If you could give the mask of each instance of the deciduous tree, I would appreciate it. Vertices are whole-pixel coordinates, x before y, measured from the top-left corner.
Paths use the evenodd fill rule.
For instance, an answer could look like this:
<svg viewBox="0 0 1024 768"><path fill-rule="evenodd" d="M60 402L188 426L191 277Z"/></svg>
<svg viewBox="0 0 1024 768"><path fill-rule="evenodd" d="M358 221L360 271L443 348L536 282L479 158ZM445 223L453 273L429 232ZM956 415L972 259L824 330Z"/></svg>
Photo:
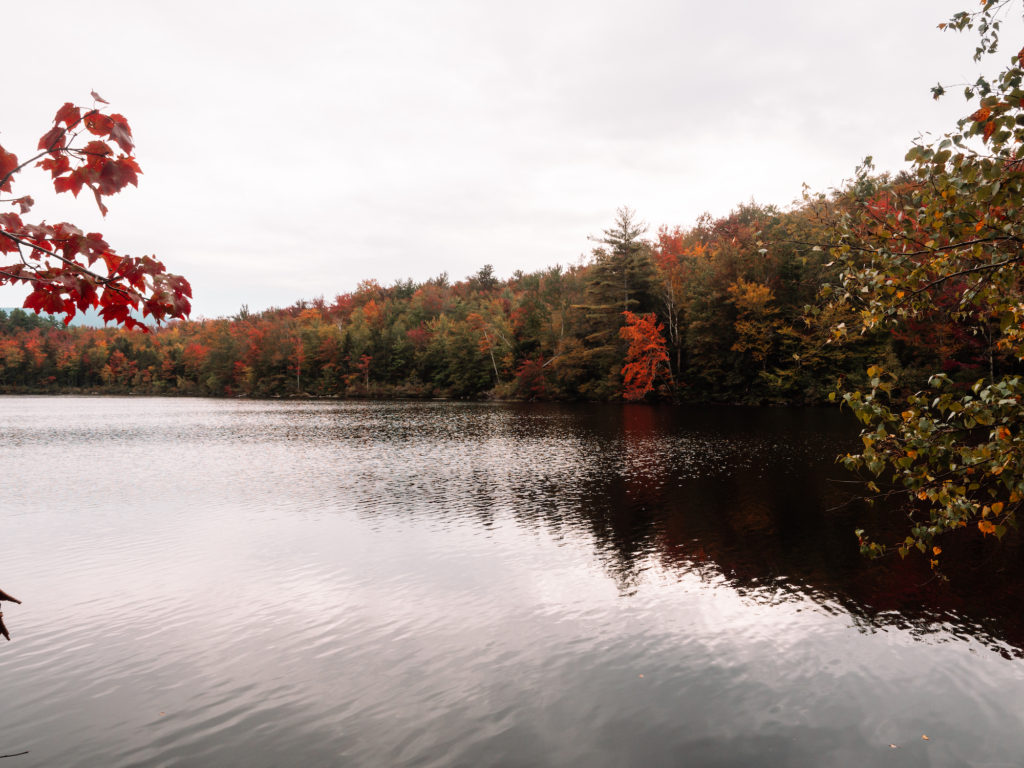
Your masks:
<svg viewBox="0 0 1024 768"><path fill-rule="evenodd" d="M628 342L629 346L622 372L624 384L623 397L628 400L640 400L653 391L656 383L661 379L671 379L671 373L665 339L663 335L664 325L658 322L654 313L639 315L627 311L623 313L625 324L620 330L620 336Z"/></svg>
<svg viewBox="0 0 1024 768"><path fill-rule="evenodd" d="M851 210L843 222L843 238L835 252L844 265L844 301L858 309L864 331L925 321L940 313L969 335L990 334L999 354L981 379L969 384L937 370L926 389L904 396L894 376L880 365L869 369L870 388L844 392L843 400L864 423L862 452L844 458L847 466L869 473L871 491L895 500L912 521L907 537L894 545L902 555L915 548L938 561L938 537L960 528L1000 536L1013 526L1024 499L1024 383L1020 362L1024 357L1024 288L1020 271L1024 249L1024 50L1004 60L1004 67L995 78L981 78L964 88L970 112L953 130L934 143L916 143L906 155L912 166L911 184L901 179L880 184L866 165L859 174L852 190L870 203ZM1020 12L1016 2L985 0L976 10L957 13L943 28L979 32L976 61L997 51L1001 15ZM864 552L882 554L888 547L859 532ZM933 91L938 98L946 90L938 85Z"/></svg>
<svg viewBox="0 0 1024 768"><path fill-rule="evenodd" d="M23 306L38 313L64 314L66 324L80 311L98 307L102 319L119 325L148 330L132 313L138 312L157 321L188 316L192 289L184 277L168 273L161 262L150 256L135 257L117 254L100 233L83 231L71 223L32 223L24 220L36 203L30 194L15 196L14 187L20 173L33 163L49 173L56 193L70 192L74 196L88 189L104 217L108 211L104 200L130 185L137 186L141 170L135 158L132 131L124 115L106 112L107 102L92 91L93 105L86 109L67 102L56 112L52 127L40 137L35 154L23 160L0 145L0 207L13 209L0 214L0 258L12 259L0 265L0 284L23 284L31 289ZM106 368L109 377L129 374L127 365ZM21 602L0 590L0 601ZM0 634L10 639L0 613ZM124 354L117 351L119 364L125 362Z"/></svg>

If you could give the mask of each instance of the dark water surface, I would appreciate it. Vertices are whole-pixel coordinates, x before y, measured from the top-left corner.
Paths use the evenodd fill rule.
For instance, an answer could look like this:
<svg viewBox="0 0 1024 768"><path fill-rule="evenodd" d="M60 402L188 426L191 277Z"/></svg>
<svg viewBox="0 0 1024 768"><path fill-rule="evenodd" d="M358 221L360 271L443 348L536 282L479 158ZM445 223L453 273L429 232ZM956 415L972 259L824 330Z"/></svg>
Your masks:
<svg viewBox="0 0 1024 768"><path fill-rule="evenodd" d="M851 529L889 526L882 514L845 505L849 487L835 481L834 454L856 446L855 430L834 411L432 403L309 403L155 399L0 397L0 510L3 522L1 586L25 602L3 609L15 640L0 647L0 754L31 750L3 766L1024 766L1024 578L1019 547L952 546L959 568L948 585L932 580L920 562L864 563Z"/></svg>

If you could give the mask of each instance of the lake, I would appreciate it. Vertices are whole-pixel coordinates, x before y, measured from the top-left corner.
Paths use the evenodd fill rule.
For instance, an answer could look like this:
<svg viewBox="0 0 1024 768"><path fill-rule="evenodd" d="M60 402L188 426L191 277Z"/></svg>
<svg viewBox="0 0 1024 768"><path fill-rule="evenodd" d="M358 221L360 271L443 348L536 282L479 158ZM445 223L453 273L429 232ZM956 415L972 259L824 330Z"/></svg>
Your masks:
<svg viewBox="0 0 1024 768"><path fill-rule="evenodd" d="M863 525L883 537L899 535L901 520L849 500L857 489L834 463L835 454L857 448L856 428L836 410L410 402L278 402L146 398L0 397L0 505L4 526L0 586L24 602L3 607L13 640L0 646L0 754L20 753L4 766L1019 766L1024 764L1024 575L1020 546L973 541L947 547L951 581L934 580L922 559L863 561L852 530Z"/></svg>

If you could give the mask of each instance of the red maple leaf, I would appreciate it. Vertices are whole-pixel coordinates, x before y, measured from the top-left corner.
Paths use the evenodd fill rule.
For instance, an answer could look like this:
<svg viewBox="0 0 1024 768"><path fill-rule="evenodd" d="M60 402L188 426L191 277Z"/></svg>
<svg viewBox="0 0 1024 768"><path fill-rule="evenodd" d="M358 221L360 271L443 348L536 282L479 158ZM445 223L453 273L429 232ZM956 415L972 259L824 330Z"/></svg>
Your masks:
<svg viewBox="0 0 1024 768"><path fill-rule="evenodd" d="M81 114L80 109L68 101L58 110L54 119L54 124L64 123L69 129L74 127L81 119Z"/></svg>
<svg viewBox="0 0 1024 768"><path fill-rule="evenodd" d="M38 144L37 148L41 150L54 150L64 148L66 143L65 141L66 129L56 126L42 136Z"/></svg>
<svg viewBox="0 0 1024 768"><path fill-rule="evenodd" d="M10 192L12 188L12 174L18 167L18 161L16 155L5 150L0 145L0 192Z"/></svg>
<svg viewBox="0 0 1024 768"><path fill-rule="evenodd" d="M115 141L125 153L130 154L134 146L131 129L126 120L121 114L112 114L110 117L112 124L110 131L110 136L111 140Z"/></svg>

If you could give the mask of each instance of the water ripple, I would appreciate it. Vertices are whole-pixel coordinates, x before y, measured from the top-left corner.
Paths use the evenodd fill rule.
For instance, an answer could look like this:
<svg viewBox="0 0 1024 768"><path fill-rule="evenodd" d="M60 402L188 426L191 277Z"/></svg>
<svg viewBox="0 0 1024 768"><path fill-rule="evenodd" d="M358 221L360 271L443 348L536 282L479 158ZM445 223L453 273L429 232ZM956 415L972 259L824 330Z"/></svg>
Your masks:
<svg viewBox="0 0 1024 768"><path fill-rule="evenodd" d="M1009 575L1002 596L992 584L936 584L910 564L872 566L856 554L851 513L824 513L841 499L831 458L853 434L834 412L434 403L309 403L101 398L0 398L0 464L12 480L0 487L6 523L4 587L25 601L4 611L16 638L3 652L5 751L32 750L20 766L551 765L694 764L877 765L895 742L915 764L996 764L1021 755L1024 629ZM61 467L55 480L43 481L40 468Z"/></svg>

